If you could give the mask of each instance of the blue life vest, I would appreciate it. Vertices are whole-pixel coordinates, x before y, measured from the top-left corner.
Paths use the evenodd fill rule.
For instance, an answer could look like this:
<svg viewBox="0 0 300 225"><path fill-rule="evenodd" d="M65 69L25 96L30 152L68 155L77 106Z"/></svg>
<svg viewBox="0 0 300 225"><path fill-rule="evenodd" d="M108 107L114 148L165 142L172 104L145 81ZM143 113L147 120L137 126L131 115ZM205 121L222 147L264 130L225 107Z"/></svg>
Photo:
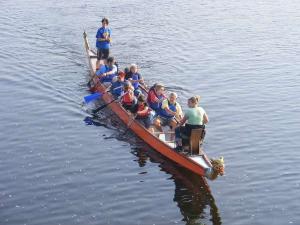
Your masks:
<svg viewBox="0 0 300 225"><path fill-rule="evenodd" d="M158 112L159 116L161 116L167 118L173 118L174 116L170 114L164 109L162 109L161 106ZM175 112L177 111L176 106L176 102L175 104L171 104L169 101L170 100L167 100L168 102L168 106L171 111Z"/></svg>
<svg viewBox="0 0 300 225"><path fill-rule="evenodd" d="M138 73L134 73L133 75L132 73L132 80L139 80L140 75ZM139 86L139 82L135 82L134 81L133 86L135 90L138 89Z"/></svg>

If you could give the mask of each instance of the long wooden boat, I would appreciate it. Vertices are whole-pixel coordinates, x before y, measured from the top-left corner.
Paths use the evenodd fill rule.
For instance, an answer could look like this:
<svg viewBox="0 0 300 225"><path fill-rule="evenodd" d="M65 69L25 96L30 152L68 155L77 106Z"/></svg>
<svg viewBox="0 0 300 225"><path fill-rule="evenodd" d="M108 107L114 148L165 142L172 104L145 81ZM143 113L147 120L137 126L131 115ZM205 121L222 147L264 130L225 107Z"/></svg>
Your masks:
<svg viewBox="0 0 300 225"><path fill-rule="evenodd" d="M108 105L108 106L119 118L124 124L128 125L130 124L129 128L141 139L155 150L167 158L171 160L181 166L196 174L210 179L214 178L218 175L206 153L202 150L200 155L190 155L179 153L174 150L174 144L167 141L148 131L143 125L133 118L132 114L128 113L121 105L119 102L116 101ZM91 50L88 40L87 35L84 31L84 44L90 68L90 76L93 77L96 71L96 62L97 60L96 53L92 48ZM103 93L102 100L106 103L112 102L115 98L108 92L106 92L106 87L99 82L92 88L99 93Z"/></svg>

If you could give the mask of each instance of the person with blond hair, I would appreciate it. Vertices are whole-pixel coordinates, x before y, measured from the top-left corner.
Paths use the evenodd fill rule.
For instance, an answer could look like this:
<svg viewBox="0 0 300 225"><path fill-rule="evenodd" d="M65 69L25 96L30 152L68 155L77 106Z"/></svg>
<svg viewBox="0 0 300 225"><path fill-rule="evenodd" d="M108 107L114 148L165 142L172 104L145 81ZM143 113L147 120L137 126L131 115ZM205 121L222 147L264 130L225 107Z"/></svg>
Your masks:
<svg viewBox="0 0 300 225"><path fill-rule="evenodd" d="M204 130L206 124L210 121L207 114L203 108L199 106L198 105L198 104L200 100L200 96L195 96L188 99L188 109L185 111L184 116L181 120L179 124L180 126L175 129L175 137L176 143L177 145L176 150L181 150L182 148L182 138L190 138L191 132L194 129L203 128Z"/></svg>
<svg viewBox="0 0 300 225"><path fill-rule="evenodd" d="M170 126L172 131L174 131L177 125L177 121L181 119L182 117L182 110L180 105L177 101L177 94L173 92L171 92L168 97L168 98L163 100L159 110L158 111L158 118L161 122L161 125L164 126Z"/></svg>
<svg viewBox="0 0 300 225"><path fill-rule="evenodd" d="M128 82L128 81L124 83L124 95L122 96L122 100L121 102L123 107L127 110L131 112L134 112L135 106L137 103L137 99L134 95L134 89L130 82Z"/></svg>
<svg viewBox="0 0 300 225"><path fill-rule="evenodd" d="M125 80L127 80L131 82L134 88L134 92L136 96L138 96L142 93L139 87L141 86L139 85L144 85L144 80L140 73L138 71L138 66L135 64L131 64L129 68L129 71L126 73Z"/></svg>

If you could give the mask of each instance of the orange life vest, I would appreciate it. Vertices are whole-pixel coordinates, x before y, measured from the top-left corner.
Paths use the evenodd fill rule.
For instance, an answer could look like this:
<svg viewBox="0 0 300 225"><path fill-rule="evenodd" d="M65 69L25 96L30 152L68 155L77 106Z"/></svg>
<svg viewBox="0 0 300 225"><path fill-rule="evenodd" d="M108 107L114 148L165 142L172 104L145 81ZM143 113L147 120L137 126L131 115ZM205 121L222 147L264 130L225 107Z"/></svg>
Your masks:
<svg viewBox="0 0 300 225"><path fill-rule="evenodd" d="M127 93L123 95L123 99L122 100L123 104L128 105L132 105L134 100L134 95L132 91L127 91Z"/></svg>

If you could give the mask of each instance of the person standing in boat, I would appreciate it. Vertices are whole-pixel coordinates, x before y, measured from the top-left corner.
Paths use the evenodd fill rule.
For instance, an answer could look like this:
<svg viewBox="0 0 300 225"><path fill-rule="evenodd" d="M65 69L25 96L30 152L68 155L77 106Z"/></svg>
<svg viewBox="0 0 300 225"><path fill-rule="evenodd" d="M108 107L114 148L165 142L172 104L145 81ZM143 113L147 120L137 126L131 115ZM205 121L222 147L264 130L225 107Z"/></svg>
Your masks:
<svg viewBox="0 0 300 225"><path fill-rule="evenodd" d="M151 109L153 109L156 113L157 114L160 109L162 101L167 97L164 94L164 85L159 83L157 83L153 85L149 90L147 98L147 101Z"/></svg>
<svg viewBox="0 0 300 225"><path fill-rule="evenodd" d="M181 120L182 118L182 110L180 105L177 101L177 94L173 92L171 92L168 98L163 100L160 108L158 111L158 118L161 122L161 125L164 126L170 126L172 131L174 131L177 125L177 121Z"/></svg>
<svg viewBox="0 0 300 225"><path fill-rule="evenodd" d="M96 71L96 76L98 76L101 83L106 83L110 84L111 83L113 78L117 75L117 71L118 71L116 64L115 66L115 61L114 57L108 57L107 61L107 65L102 65L99 70Z"/></svg>
<svg viewBox="0 0 300 225"><path fill-rule="evenodd" d="M198 104L200 100L200 96L196 96L188 99L188 108L185 112L184 116L180 122L179 124L180 126L175 129L175 137L177 146L177 150L181 150L182 148L182 137L187 138L191 137L191 133L192 129L205 128L205 123L206 125L209 121L207 114L203 108L199 106L198 105ZM182 125L185 124L184 126Z"/></svg>
<svg viewBox="0 0 300 225"><path fill-rule="evenodd" d="M102 21L102 25L98 30L96 36L97 57L96 69L97 68L99 68L100 62L100 60L106 60L109 56L110 51L111 35L111 31L109 27L108 26L109 22L107 18L103 18Z"/></svg>
<svg viewBox="0 0 300 225"><path fill-rule="evenodd" d="M144 81L142 76L138 72L138 66L135 64L131 64L130 67L129 72L126 74L125 79L130 81L132 84L134 88L134 90L135 96L139 96L142 93L139 87L141 83L143 85L144 85Z"/></svg>

